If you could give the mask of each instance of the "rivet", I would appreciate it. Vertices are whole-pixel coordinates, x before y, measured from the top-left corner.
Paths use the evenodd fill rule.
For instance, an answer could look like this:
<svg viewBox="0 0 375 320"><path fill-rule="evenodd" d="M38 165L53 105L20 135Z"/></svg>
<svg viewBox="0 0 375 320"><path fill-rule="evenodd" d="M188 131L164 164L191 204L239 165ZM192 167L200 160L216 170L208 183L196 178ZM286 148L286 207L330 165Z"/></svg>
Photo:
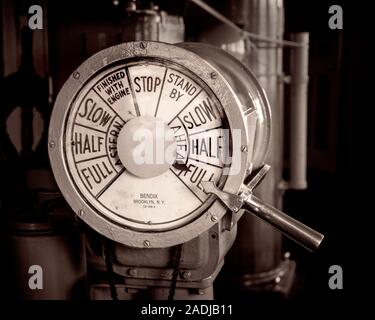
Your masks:
<svg viewBox="0 0 375 320"><path fill-rule="evenodd" d="M54 141L50 141L49 144L49 145L50 148L54 148L55 146L55 142Z"/></svg>
<svg viewBox="0 0 375 320"><path fill-rule="evenodd" d="M210 76L212 80L213 79L217 79L217 73L215 72L211 72Z"/></svg>
<svg viewBox="0 0 375 320"><path fill-rule="evenodd" d="M242 145L241 147L241 151L243 152L247 152L248 150L247 146L246 145Z"/></svg>
<svg viewBox="0 0 375 320"><path fill-rule="evenodd" d="M216 215L212 215L211 217L211 221L213 222L217 222L218 219Z"/></svg>

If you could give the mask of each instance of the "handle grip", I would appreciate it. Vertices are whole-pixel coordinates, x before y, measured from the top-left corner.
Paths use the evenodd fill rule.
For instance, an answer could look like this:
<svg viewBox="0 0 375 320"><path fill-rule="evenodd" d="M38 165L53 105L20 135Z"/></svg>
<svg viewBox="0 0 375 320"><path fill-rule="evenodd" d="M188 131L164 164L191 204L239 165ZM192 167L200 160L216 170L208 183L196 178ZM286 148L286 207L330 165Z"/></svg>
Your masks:
<svg viewBox="0 0 375 320"><path fill-rule="evenodd" d="M325 236L277 209L265 203L260 199L250 194L246 199L243 200L243 209L250 212L271 225L290 238L303 246L310 251L315 251L319 246L324 237Z"/></svg>

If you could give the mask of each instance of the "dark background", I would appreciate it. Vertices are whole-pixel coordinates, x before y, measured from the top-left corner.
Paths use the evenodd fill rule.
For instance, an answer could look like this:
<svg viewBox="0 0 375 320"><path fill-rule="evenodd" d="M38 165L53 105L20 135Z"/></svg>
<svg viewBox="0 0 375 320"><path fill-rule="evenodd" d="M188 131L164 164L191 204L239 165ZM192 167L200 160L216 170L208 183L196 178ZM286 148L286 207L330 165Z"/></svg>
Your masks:
<svg viewBox="0 0 375 320"><path fill-rule="evenodd" d="M308 30L311 35L310 75L314 75L322 63L325 69L337 72L337 77L332 79L337 85L327 90L337 90L336 98L327 104L322 101L320 106L328 110L335 108L335 125L330 124L324 119L320 119L317 129L323 137L336 136L334 170L319 170L319 166L310 166L308 172L309 189L303 192L287 192L285 199L285 209L295 212L306 212L312 224L319 226L326 237L321 249L314 255L298 250L297 254L300 268L306 270L304 291L298 299L334 306L342 311L356 302L361 302L364 308L367 295L363 288L371 288L371 277L360 276L370 269L369 260L371 241L368 226L371 230L371 159L370 153L372 136L367 131L372 112L371 89L373 81L370 74L373 63L370 36L372 11L361 2L348 1L342 2L327 2L331 4L341 4L344 11L344 28L341 35L340 62L337 70L336 60L327 61L327 56L336 54L331 45L335 43L337 31L328 29L325 24L326 1L286 1L286 30ZM344 273L344 288L341 292L329 290L324 275L332 264L342 265ZM293 248L294 244L286 243Z"/></svg>

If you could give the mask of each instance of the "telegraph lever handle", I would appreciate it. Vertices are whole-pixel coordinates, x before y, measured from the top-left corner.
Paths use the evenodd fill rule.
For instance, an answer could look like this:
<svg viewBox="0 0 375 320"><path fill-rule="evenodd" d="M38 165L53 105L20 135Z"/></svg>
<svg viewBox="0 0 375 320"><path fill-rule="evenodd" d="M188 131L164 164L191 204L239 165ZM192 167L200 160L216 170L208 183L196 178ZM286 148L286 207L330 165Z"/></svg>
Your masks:
<svg viewBox="0 0 375 320"><path fill-rule="evenodd" d="M260 218L271 225L290 238L311 251L317 250L324 237L322 234L316 231L297 220L291 217L279 210L265 203L260 199L251 194L250 196L244 199L242 208Z"/></svg>
<svg viewBox="0 0 375 320"><path fill-rule="evenodd" d="M205 192L214 194L219 197L224 204L231 210L237 213L240 209L244 209L265 221L287 236L307 249L314 252L319 246L324 237L325 236L297 220L291 217L279 210L267 204L262 200L253 195L252 192L253 188L260 182L269 169L269 166L265 165L250 182L247 186L243 184L240 195L231 194L218 189L212 181L202 181L202 185L205 191Z"/></svg>

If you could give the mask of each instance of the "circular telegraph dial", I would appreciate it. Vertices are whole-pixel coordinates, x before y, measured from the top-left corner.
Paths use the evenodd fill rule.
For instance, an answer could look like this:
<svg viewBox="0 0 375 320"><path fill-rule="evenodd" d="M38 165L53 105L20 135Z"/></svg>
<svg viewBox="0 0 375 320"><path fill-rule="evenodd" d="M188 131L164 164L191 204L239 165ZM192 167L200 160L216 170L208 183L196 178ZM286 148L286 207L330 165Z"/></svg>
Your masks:
<svg viewBox="0 0 375 320"><path fill-rule="evenodd" d="M101 72L84 86L72 106L66 121L63 147L68 171L78 190L98 212L116 222L136 228L147 230L161 230L176 227L197 216L207 207L208 196L200 185L201 180L223 181L224 153L227 144L223 130L226 126L224 114L220 103L207 86L187 72L165 62L158 62L148 59L119 65ZM171 142L172 161L168 162L166 151L168 141ZM160 148L160 161L154 157ZM140 151L138 162L135 152L138 147Z"/></svg>
<svg viewBox="0 0 375 320"><path fill-rule="evenodd" d="M240 148L248 145L248 129L245 123L243 109L231 88L217 70L198 56L184 49L170 45L153 42L135 42L124 44L104 50L91 58L78 68L64 86L58 96L51 119L49 138L49 148L52 167L58 184L66 199L79 216L95 229L111 239L133 246L144 246L146 240L149 245L157 247L171 245L189 240L211 227L215 221L225 214L225 208L210 195L203 191L201 181L214 181L217 186L230 192L237 192L244 178L251 156L251 148ZM236 145L233 139L233 128L243 133ZM239 165L235 175L229 174L235 157Z"/></svg>

